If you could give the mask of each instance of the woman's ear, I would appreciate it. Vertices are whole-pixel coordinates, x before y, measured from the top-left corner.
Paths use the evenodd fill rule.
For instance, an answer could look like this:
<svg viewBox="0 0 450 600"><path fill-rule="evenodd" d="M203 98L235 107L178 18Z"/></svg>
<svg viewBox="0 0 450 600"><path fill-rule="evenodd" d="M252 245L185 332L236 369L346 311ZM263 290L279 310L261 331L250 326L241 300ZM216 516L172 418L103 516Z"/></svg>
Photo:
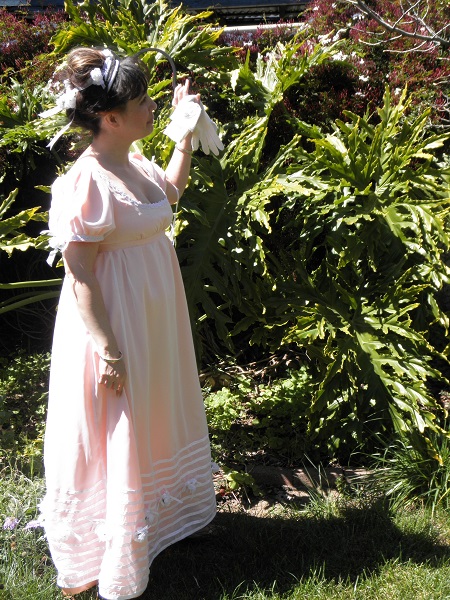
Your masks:
<svg viewBox="0 0 450 600"><path fill-rule="evenodd" d="M120 116L118 112L113 111L109 111L103 115L102 119L105 126L115 129L120 125Z"/></svg>

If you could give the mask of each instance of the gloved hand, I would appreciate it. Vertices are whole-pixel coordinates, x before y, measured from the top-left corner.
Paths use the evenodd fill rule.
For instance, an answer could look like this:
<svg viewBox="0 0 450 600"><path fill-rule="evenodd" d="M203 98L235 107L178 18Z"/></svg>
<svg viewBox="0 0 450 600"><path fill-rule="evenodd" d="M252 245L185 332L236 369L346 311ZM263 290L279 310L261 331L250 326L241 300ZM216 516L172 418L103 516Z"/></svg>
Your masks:
<svg viewBox="0 0 450 600"><path fill-rule="evenodd" d="M185 95L178 103L170 118L171 121L164 131L165 134L171 139L177 143L181 142L189 132L193 132L200 117L202 110L202 106L193 100L197 97L194 95Z"/></svg>
<svg viewBox="0 0 450 600"><path fill-rule="evenodd" d="M193 95L185 95L178 103L174 111L170 117L171 121L164 131L165 134L177 143L181 142L190 131L192 134L192 149L196 151L201 143L202 151L206 154L212 153L218 155L219 151L225 149L217 133L217 126L208 116L204 107L201 102L196 101L197 96Z"/></svg>
<svg viewBox="0 0 450 600"><path fill-rule="evenodd" d="M197 150L200 142L202 150L205 154L209 155L210 151L217 156L220 151L224 149L224 146L217 133L217 126L210 118L207 114L202 103L200 101L201 113L192 134L192 149Z"/></svg>

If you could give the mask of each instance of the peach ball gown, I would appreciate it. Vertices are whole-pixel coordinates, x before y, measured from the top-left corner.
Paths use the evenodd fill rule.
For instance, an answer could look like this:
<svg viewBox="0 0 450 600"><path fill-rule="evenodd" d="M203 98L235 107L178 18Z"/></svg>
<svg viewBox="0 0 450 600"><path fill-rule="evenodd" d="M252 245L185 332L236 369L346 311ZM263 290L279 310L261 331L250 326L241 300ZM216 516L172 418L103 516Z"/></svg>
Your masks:
<svg viewBox="0 0 450 600"><path fill-rule="evenodd" d="M121 600L138 597L147 588L150 563L164 548L201 529L213 519L216 509L207 426L197 372L185 295L175 251L165 232L172 221L172 210L165 194L165 174L159 167L138 154L130 154L130 161L154 183L154 197L144 204L131 197L111 180L93 157L86 154L68 172L54 182L49 224L53 247L63 250L69 241L101 242L94 268L118 344L123 354L128 375L122 396L98 383L99 356L94 343L79 314L69 279L64 282L57 313L52 354L49 402L45 443L46 494L41 506L42 518L61 588L75 588L98 579L100 597Z"/></svg>

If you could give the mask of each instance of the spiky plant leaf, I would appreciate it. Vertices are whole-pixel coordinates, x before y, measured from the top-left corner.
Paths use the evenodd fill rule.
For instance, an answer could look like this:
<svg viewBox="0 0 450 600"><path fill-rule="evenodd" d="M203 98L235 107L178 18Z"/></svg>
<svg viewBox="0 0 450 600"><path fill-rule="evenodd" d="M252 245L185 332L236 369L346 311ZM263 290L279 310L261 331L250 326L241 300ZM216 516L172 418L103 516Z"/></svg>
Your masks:
<svg viewBox="0 0 450 600"><path fill-rule="evenodd" d="M288 180L293 199L290 208L297 202L302 204L287 228L299 232L290 249L295 262L296 280L286 277L278 285L284 296L284 314L278 318L281 336L272 338L272 344L295 342L304 346L316 365L318 381L310 412L310 435L322 438L334 431L334 444L352 444L352 437L361 441L367 419L377 419L389 429L389 422L399 432L420 439L420 443L437 456L429 441L429 430L439 430L436 419L439 409L428 387L430 378L442 379L442 375L432 366L432 358L446 359L431 343L429 329L435 323L445 332L449 321L436 302L435 295L449 279L450 272L442 258L442 251L449 247L448 223L450 190L446 179L449 169L438 169L429 151L441 147L450 136L430 134L425 127L427 112L410 122L407 117L409 103L405 91L397 104L393 104L387 90L383 105L378 112L378 122L368 116L347 115L349 122L337 122L333 133L314 136L312 152L299 151L297 164L290 165ZM287 327L285 314L291 315L291 327ZM335 426L338 421L342 432L337 436ZM300 188L294 201L296 184ZM271 327L269 337L277 331Z"/></svg>

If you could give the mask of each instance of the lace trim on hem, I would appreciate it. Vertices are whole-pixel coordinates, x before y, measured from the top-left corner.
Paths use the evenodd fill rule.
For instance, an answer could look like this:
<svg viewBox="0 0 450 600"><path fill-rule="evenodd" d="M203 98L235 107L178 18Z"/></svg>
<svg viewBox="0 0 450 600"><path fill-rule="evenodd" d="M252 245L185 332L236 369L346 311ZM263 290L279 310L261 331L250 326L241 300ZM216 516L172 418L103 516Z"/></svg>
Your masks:
<svg viewBox="0 0 450 600"><path fill-rule="evenodd" d="M192 478L187 481L181 482L172 493L167 490L160 490L159 500L147 503L143 511L143 518L139 518L132 523L122 522L116 522L112 523L102 518L94 519L88 531L85 530L86 523L81 527L75 520L69 519L63 523L57 522L53 519L43 519L43 525L46 531L46 535L59 550L64 553L66 548L74 549L80 545L86 548L87 538L93 534L102 543L111 544L116 537L127 540L129 544L132 540L139 543L145 542L150 536L156 534L161 535L165 527L164 525L168 518L172 525L180 520L184 520L189 516L192 520L197 515L204 513L206 497L201 500L206 491L202 493L197 492L198 487L204 487L205 483L201 483L196 479ZM175 512L169 508L174 505L182 505L184 513L177 519L177 508ZM158 524L157 531L151 531ZM142 509L133 514L142 513ZM181 493L181 498L176 496Z"/></svg>
<svg viewBox="0 0 450 600"><path fill-rule="evenodd" d="M96 571L96 575L92 578L88 578L78 579L79 576L85 574L77 574L77 579L76 580L65 578L67 579L60 578L58 575L57 582L57 586L64 588L74 588L83 586L97 579L98 579L98 573L95 569L93 572Z"/></svg>
<svg viewBox="0 0 450 600"><path fill-rule="evenodd" d="M118 595L113 591L109 591L99 588L99 595L100 599L109 600L131 600L135 598L139 598L145 591L147 587L148 583L148 575L145 580L145 585L139 588L139 591L130 594L122 595L123 594Z"/></svg>

